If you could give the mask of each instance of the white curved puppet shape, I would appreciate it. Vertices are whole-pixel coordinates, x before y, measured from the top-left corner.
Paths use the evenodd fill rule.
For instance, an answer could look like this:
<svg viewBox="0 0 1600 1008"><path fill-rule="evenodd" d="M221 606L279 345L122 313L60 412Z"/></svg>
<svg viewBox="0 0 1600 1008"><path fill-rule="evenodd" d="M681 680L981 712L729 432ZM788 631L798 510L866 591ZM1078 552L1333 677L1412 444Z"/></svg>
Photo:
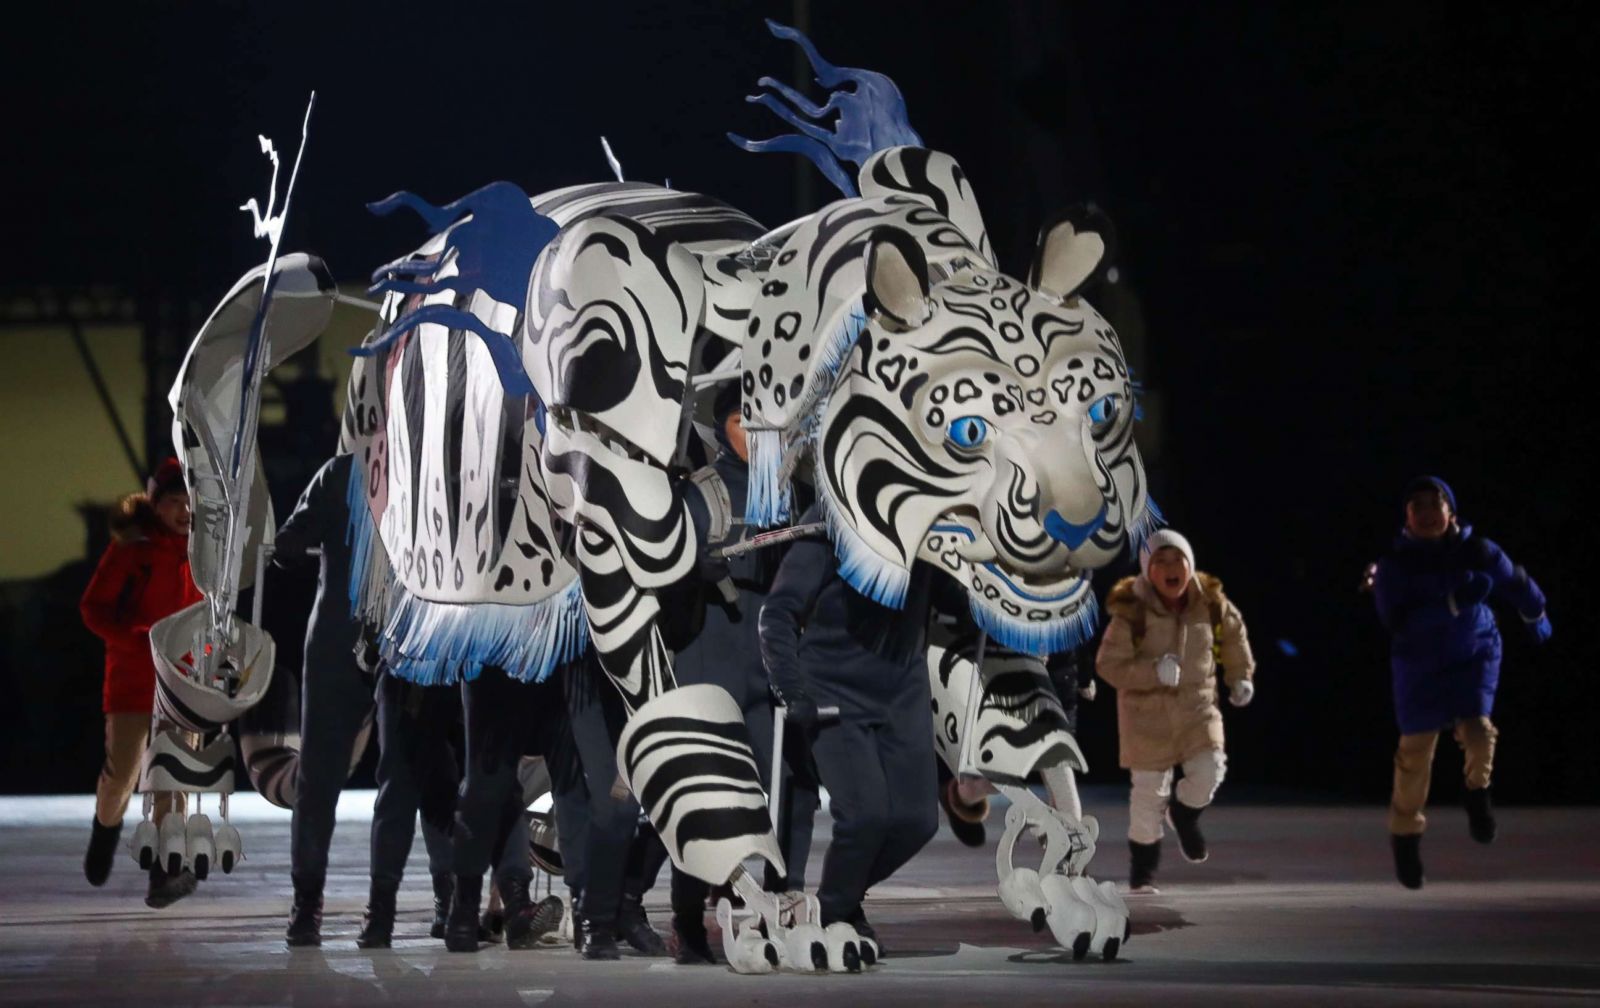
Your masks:
<svg viewBox="0 0 1600 1008"><path fill-rule="evenodd" d="M262 699L272 684L275 648L269 635L234 612L239 591L252 586L275 529L270 501L254 448L254 425L240 410L256 408L251 399L242 405L238 390L247 380L251 342L261 340L261 374L312 343L328 324L337 292L330 274L319 258L297 253L283 256L244 275L223 298L192 341L169 397L174 413L174 440L194 504L189 547L191 571L204 599L153 624L149 637L156 669L156 714L163 725L146 752L139 788L146 793L145 814L151 813L150 792L171 790L222 795L222 824L213 831L208 818L193 819L188 840L162 839L163 851L202 871L218 864L229 872L241 855L237 830L226 822L226 795L233 791L233 741L225 729ZM249 438L241 454L244 476L234 477L234 443L241 436ZM136 832L132 853L143 862L149 844ZM210 747L198 747L191 736L222 731ZM272 290L263 312L263 291Z"/></svg>
<svg viewBox="0 0 1600 1008"><path fill-rule="evenodd" d="M928 656L936 750L958 780L983 779L1009 799L1005 828L996 851L998 893L1007 910L1038 933L1048 927L1057 942L1080 960L1091 954L1113 960L1130 934L1127 909L1109 882L1097 886L1085 873L1097 847L1098 821L1082 812L1073 775L1087 769L1043 663L1037 658L987 644L970 631L960 636L940 634L930 647ZM1038 867L1014 864L1019 852L1036 849L1030 839L1044 844ZM1044 781L1051 800L1047 805L1027 785L1035 775Z"/></svg>

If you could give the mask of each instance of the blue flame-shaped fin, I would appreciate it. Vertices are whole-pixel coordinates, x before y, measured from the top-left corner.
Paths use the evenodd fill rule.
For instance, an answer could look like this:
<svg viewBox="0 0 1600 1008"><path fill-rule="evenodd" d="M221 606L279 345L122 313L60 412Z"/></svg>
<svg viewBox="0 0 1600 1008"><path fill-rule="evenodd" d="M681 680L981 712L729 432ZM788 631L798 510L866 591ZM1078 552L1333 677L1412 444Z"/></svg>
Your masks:
<svg viewBox="0 0 1600 1008"><path fill-rule="evenodd" d="M522 308L536 259L559 229L554 221L534 210L527 195L515 184L498 180L440 208L404 190L367 207L381 217L403 208L418 214L434 235L448 231L447 254L430 261L411 260L388 264L374 273L372 293L431 294L448 291L464 294L480 290L496 301ZM401 315L380 338L350 352L366 357L387 348L406 332L425 322L472 332L482 338L507 393L520 396L533 395L533 386L522 366L512 334L492 329L473 313L443 303L418 307ZM436 277L440 265L453 259L457 274L442 278Z"/></svg>
<svg viewBox="0 0 1600 1008"><path fill-rule="evenodd" d="M796 90L770 77L762 77L757 85L772 90L747 97L747 101L763 105L799 132L756 141L729 132L728 139L748 152L795 152L808 158L847 198L859 195L851 174L842 166L846 161L859 167L877 151L897 146L922 146L922 139L910 125L902 93L888 76L872 71L836 66L821 57L809 39L799 31L768 19L766 23L773 36L797 43L805 54L821 86L831 89L827 102L818 106ZM822 121L836 113L831 130Z"/></svg>

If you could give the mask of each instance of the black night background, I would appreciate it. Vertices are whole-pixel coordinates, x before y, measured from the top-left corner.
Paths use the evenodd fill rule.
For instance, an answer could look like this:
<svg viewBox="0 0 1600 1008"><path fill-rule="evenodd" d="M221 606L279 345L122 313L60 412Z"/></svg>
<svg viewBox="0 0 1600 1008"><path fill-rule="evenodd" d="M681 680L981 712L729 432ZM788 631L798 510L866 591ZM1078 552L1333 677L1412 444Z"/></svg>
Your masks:
<svg viewBox="0 0 1600 1008"><path fill-rule="evenodd" d="M1399 527L1401 486L1415 473L1436 473L1454 484L1464 517L1531 571L1549 595L1555 640L1536 651L1510 617L1498 705L1498 801L1592 803L1600 792L1592 737L1600 699L1585 577L1594 565L1595 382L1590 351L1596 244L1597 13L1584 3L873 3L739 4L681 0L670 4L42 4L11 12L0 55L5 100L0 333L65 342L67 315L102 298L132 323L142 374L106 372L108 386L135 384L146 409L121 417L138 463L171 451L165 394L195 323L263 251L236 206L265 187L257 132L292 152L308 91L319 96L284 245L323 255L341 281L356 282L424 237L409 217L373 218L363 205L404 187L440 203L501 177L531 192L610 177L598 140L605 134L630 177L717 195L773 227L837 197L798 157L742 153L723 134L774 135L778 123L743 99L764 73L794 81L796 51L767 34L761 18L800 23L830 60L891 75L927 145L952 153L972 180L1004 268L1023 276L1038 227L1056 207L1091 199L1111 213L1120 234L1120 282L1092 298L1117 325L1147 387L1146 460L1159 504L1245 613L1261 664L1255 705L1228 711L1230 802L1282 794L1370 803L1377 830L1394 745L1385 638L1357 580ZM90 515L82 554L59 557L46 572L0 572L0 791L86 791L100 761L100 644L78 623L76 601L104 538ZM262 435L281 514L333 445L334 389L308 367L301 383L281 386L282 418ZM0 401L5 441L49 443L53 465L4 473L4 554L20 548L39 507L69 507L79 441ZM1111 691L1083 710L1080 737L1097 783L1119 783ZM296 668L308 584L285 575L267 601L284 668ZM1438 760L1436 801L1458 793L1458 755ZM98 399L83 398L106 442L117 437Z"/></svg>

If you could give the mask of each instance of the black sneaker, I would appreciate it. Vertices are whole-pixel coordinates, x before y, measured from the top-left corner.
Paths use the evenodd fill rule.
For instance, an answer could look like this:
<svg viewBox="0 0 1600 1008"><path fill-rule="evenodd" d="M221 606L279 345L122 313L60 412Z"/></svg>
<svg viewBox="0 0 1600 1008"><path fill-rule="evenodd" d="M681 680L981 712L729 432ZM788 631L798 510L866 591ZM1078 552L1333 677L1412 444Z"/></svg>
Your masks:
<svg viewBox="0 0 1600 1008"><path fill-rule="evenodd" d="M1161 846L1160 841L1144 844L1129 840L1130 868L1128 887L1130 893L1149 894L1156 894L1160 892L1154 885L1156 871L1159 865Z"/></svg>
<svg viewBox="0 0 1600 1008"><path fill-rule="evenodd" d="M693 920L674 915L673 930L676 941L675 962L680 965L714 964L716 960L709 943L709 936L702 920Z"/></svg>
<svg viewBox="0 0 1600 1008"><path fill-rule="evenodd" d="M1481 844L1491 844L1497 837L1497 824L1492 807L1490 786L1479 789L1467 789L1464 795L1464 804L1468 815L1469 831L1471 838Z"/></svg>
<svg viewBox="0 0 1600 1008"><path fill-rule="evenodd" d="M959 842L969 847L982 847L986 841L986 830L984 822L989 806L987 797L977 804L969 804L962 802L957 791L957 781L952 777L940 791L940 802L951 830Z"/></svg>
<svg viewBox="0 0 1600 1008"><path fill-rule="evenodd" d="M169 875L158 863L151 867L149 874L149 884L145 901L146 905L154 909L164 908L194 892L197 886L197 881L193 873L186 869L174 875Z"/></svg>
<svg viewBox="0 0 1600 1008"><path fill-rule="evenodd" d="M122 829L122 821L113 826L102 826L96 818L92 818L92 831L84 862L84 871L86 878L92 886L99 887L105 883L110 873L117 845Z"/></svg>
<svg viewBox="0 0 1600 1008"><path fill-rule="evenodd" d="M1394 855L1396 875L1403 886L1413 890L1422 888L1424 883L1424 870L1420 855L1420 846L1421 834L1396 835L1391 833L1391 843Z"/></svg>
<svg viewBox="0 0 1600 1008"><path fill-rule="evenodd" d="M1167 806L1166 819L1178 835L1181 853L1188 862L1201 863L1207 860L1208 854L1205 838L1199 827L1199 819L1204 809L1191 808L1174 798Z"/></svg>

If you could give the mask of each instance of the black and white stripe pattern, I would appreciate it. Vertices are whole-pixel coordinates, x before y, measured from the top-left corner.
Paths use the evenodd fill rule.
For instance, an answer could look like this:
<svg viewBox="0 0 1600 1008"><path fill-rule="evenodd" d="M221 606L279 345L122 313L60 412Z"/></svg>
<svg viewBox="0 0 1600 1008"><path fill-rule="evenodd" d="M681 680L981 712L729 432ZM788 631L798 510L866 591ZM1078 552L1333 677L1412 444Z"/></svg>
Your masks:
<svg viewBox="0 0 1600 1008"><path fill-rule="evenodd" d="M1085 765L1046 669L1040 659L988 643L984 649L981 674L976 665L978 640L973 634L958 638L942 637L930 646L928 658L936 748L953 773L979 774L997 783L1020 785L1045 768L1085 769ZM981 688L977 703L972 703L971 690Z"/></svg>
<svg viewBox="0 0 1600 1008"><path fill-rule="evenodd" d="M661 836L676 866L712 884L726 883L746 858L761 856L782 871L784 862L773 831L758 770L740 707L724 689L709 685L691 685L667 692L633 713L618 743L619 770Z"/></svg>

